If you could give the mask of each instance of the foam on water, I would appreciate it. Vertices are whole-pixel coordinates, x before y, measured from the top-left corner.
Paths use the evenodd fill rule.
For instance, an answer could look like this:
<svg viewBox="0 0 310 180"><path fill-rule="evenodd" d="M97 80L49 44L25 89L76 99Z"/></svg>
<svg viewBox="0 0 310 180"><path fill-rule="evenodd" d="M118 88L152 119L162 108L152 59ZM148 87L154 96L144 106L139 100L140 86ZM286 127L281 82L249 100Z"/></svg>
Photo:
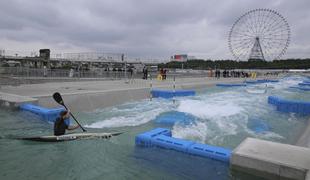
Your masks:
<svg viewBox="0 0 310 180"><path fill-rule="evenodd" d="M205 118L224 117L231 116L237 114L244 109L235 105L231 103L226 103L222 101L218 102L213 102L212 100L212 103L200 100L185 100L181 101L177 109L178 111L188 113L204 119Z"/></svg>
<svg viewBox="0 0 310 180"><path fill-rule="evenodd" d="M237 89L231 89L227 91L215 93L209 93L198 95L193 99L188 99L180 100L177 110L181 112L189 113L199 118L199 122L185 127L177 125L173 126L173 134L180 138L193 139L203 143L217 144L221 144L232 136L239 136L241 134L264 139L283 139L284 137L275 132L268 132L261 134L256 134L252 131L248 129L247 124L248 120L256 116L261 117L268 117L267 119L272 118L274 109L267 104L267 98L270 93L258 94L251 94L245 93L244 89L241 88ZM281 120L285 121L289 120L289 117L285 117L288 115L282 115ZM282 88L289 86L292 82L287 82ZM297 83L296 80L292 83ZM265 85L261 86L265 88Z"/></svg>
<svg viewBox="0 0 310 180"><path fill-rule="evenodd" d="M145 100L133 103L129 103L111 108L102 109L94 111L95 115L92 118L94 122L85 126L91 128L100 128L119 127L132 126L136 126L147 123L152 120L157 116L162 113L168 110L173 108L171 101L163 99L154 99L153 101ZM92 116L91 112L88 116Z"/></svg>
<svg viewBox="0 0 310 180"><path fill-rule="evenodd" d="M304 79L298 77L286 78L277 83L267 83L267 87L272 86L266 93L256 94L246 93L245 87L227 89L225 90L215 87L205 93L201 93L192 97L181 97L175 98L176 102L174 105L172 100L160 99L154 99L153 101L145 100L132 103L127 103L116 107L103 109L95 111L95 115L86 127L97 128L119 127L130 126L139 126L147 123L153 120L162 113L173 111L181 112L193 115L196 118L194 122L186 125L178 123L174 124L172 128L173 137L194 140L203 143L218 145L228 144L229 147L233 147L247 137L255 137L268 140L285 141L293 134L285 129L294 125L301 126L300 118L295 118L293 114L285 114L275 111L275 108L267 103L267 99L269 95L282 95L286 98L297 93L286 90L288 87L297 84ZM272 127L270 131L262 133L255 133L247 127L248 120L254 117L264 119ZM260 84L249 88L261 88L266 89L266 84Z"/></svg>
<svg viewBox="0 0 310 180"><path fill-rule="evenodd" d="M258 133L256 133L250 130L248 130L248 133L252 135L254 137L260 139L270 140L271 139L284 139L284 137L276 133L272 132L268 131L270 132Z"/></svg>
<svg viewBox="0 0 310 180"><path fill-rule="evenodd" d="M172 128L173 137L180 138L191 139L201 143L203 143L206 141L207 133L210 132L206 123L202 122L199 122L186 126L185 127L179 124L177 124Z"/></svg>
<svg viewBox="0 0 310 180"><path fill-rule="evenodd" d="M294 76L292 77L288 77L281 79L279 83L273 83L274 88L277 90L281 90L289 88L291 86L296 86L304 80L306 79L304 77Z"/></svg>

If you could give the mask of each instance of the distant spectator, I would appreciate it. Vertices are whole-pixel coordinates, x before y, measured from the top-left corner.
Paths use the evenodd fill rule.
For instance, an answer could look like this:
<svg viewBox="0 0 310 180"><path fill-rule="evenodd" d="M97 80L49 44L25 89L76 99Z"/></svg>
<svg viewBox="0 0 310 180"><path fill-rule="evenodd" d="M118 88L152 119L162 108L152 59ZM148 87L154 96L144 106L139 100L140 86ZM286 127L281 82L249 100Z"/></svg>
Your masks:
<svg viewBox="0 0 310 180"><path fill-rule="evenodd" d="M144 66L143 71L143 79L147 80L148 76L148 70L146 66Z"/></svg>
<svg viewBox="0 0 310 180"><path fill-rule="evenodd" d="M163 71L163 80L166 80L167 70L165 68Z"/></svg>
<svg viewBox="0 0 310 180"><path fill-rule="evenodd" d="M46 77L47 77L47 67L45 65L43 68L43 76Z"/></svg>
<svg viewBox="0 0 310 180"><path fill-rule="evenodd" d="M130 75L130 77L131 79L133 75L133 71L132 67L129 67L128 73L129 71Z"/></svg>
<svg viewBox="0 0 310 180"><path fill-rule="evenodd" d="M71 79L74 75L74 69L72 67L69 72L69 76Z"/></svg>

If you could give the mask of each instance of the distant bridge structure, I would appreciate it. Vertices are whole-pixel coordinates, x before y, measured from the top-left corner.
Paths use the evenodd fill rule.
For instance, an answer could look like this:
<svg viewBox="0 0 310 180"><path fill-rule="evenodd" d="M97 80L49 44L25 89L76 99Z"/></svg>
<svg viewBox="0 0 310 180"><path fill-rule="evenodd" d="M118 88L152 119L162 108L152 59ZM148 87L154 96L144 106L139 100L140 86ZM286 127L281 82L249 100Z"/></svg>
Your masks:
<svg viewBox="0 0 310 180"><path fill-rule="evenodd" d="M0 49L0 63L14 63L23 66L30 66L35 67L42 68L43 66L50 67L60 66L64 64L88 64L89 66L96 65L106 66L107 65L112 66L117 65L115 66L119 66L122 64L133 64L156 65L165 62L165 60L156 59L138 58L131 58L127 57L124 53L116 53L94 52L89 52L67 53L58 53L52 54L49 49L41 49L39 54L31 52L25 55L21 53L16 52L16 53L8 52Z"/></svg>

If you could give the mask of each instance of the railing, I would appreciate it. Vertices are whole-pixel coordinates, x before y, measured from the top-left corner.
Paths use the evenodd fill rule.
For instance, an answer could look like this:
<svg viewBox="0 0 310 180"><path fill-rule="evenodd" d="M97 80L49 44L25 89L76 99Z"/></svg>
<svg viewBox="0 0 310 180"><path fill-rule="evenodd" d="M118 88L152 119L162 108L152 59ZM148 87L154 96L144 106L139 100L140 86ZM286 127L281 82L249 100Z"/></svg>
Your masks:
<svg viewBox="0 0 310 180"><path fill-rule="evenodd" d="M143 77L143 72L134 72L131 76L131 72L119 71L106 71L100 68L89 70L82 70L78 71L67 69L50 69L38 68L16 67L0 67L0 75L12 76L19 77L36 77L41 78L47 77L54 78L101 78L116 79L133 78L138 79ZM167 80L174 77L208 77L209 75L207 71L202 72L189 72L185 71L180 72L168 71L167 74ZM153 79L157 78L158 72L148 72L149 76Z"/></svg>
<svg viewBox="0 0 310 180"><path fill-rule="evenodd" d="M90 70L86 70L76 71L68 69L39 69L35 68L17 67L0 67L0 74L2 75L20 77L40 77L45 78L43 77L49 78L47 77L54 78L103 78L120 79L125 77L125 72L113 71L105 71L102 69Z"/></svg>
<svg viewBox="0 0 310 180"><path fill-rule="evenodd" d="M0 75L19 77L34 78L96 78L117 79L121 79L130 78L139 79L143 77L143 72L134 72L131 76L131 72L119 71L107 71L103 68L99 68L88 70L82 70L78 71L67 69L49 69L45 68L38 69L40 68L16 67L0 67ZM174 77L178 78L191 77L211 77L211 72L208 70L181 70L177 71L173 70L168 70L166 75L167 79L173 79ZM153 71L148 73L152 79L156 79L159 72ZM261 71L257 70L257 76L266 75L267 71ZM279 73L272 73L267 76L275 76ZM250 71L245 70L244 72L250 72L254 70L248 70ZM215 71L212 71L212 78L214 75ZM221 71L221 77L223 77L223 71Z"/></svg>

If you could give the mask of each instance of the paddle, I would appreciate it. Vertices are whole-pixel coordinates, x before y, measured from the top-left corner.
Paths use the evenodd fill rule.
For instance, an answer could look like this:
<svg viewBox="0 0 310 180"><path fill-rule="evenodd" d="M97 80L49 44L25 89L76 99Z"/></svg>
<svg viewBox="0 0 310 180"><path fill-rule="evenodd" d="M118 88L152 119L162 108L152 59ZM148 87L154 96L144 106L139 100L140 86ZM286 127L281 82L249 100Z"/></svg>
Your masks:
<svg viewBox="0 0 310 180"><path fill-rule="evenodd" d="M54 100L59 104L65 107L66 110L68 110L68 109L65 105L63 100L62 97L59 92L55 92L53 95ZM70 114L78 125L80 126L83 131L83 132L87 132L86 131L80 124L71 112L70 113Z"/></svg>

